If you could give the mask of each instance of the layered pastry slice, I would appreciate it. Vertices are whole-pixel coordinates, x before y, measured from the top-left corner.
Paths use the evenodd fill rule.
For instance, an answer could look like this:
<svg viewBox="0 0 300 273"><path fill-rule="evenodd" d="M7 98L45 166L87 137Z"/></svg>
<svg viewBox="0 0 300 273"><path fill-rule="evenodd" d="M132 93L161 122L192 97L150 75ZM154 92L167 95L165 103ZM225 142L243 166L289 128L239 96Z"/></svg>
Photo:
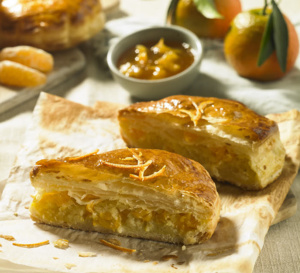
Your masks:
<svg viewBox="0 0 300 273"><path fill-rule="evenodd" d="M207 171L199 163L178 155L166 151L141 149L121 149L101 154L93 153L81 157L38 161L31 172L31 181L37 192L30 207L31 216L34 221L51 225L90 231L95 231L173 243L194 244L203 242L211 237L218 223L220 210L220 200L215 185Z"/></svg>
<svg viewBox="0 0 300 273"><path fill-rule="evenodd" d="M0 3L0 48L4 47L22 45L29 45L49 51L55 51L67 49L75 46L81 42L89 39L104 28L105 17L100 0L8 0L2 0Z"/></svg>
<svg viewBox="0 0 300 273"><path fill-rule="evenodd" d="M119 120L121 135L129 147L162 149L177 153L201 163L208 171L213 178L222 181L226 181L246 189L255 190L262 189L275 180L280 174L284 165L285 151L281 142L277 124L273 121L257 114L239 102L224 99L197 97L179 95L170 97L157 101L137 103L119 111Z"/></svg>

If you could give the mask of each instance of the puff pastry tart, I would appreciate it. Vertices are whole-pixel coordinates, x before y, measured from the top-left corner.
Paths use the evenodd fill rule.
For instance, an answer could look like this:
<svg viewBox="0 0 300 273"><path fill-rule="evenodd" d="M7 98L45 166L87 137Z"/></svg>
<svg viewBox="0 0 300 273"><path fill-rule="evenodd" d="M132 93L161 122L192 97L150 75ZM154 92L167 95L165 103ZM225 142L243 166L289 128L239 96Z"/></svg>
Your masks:
<svg viewBox="0 0 300 273"><path fill-rule="evenodd" d="M284 165L285 151L280 139L278 127L275 122L257 114L239 102L224 99L184 96L180 95L170 97L157 101L137 103L119 111L119 120L121 135L129 147L152 148L168 150L200 162L208 171L213 178L222 181L226 181L246 189L255 190L262 189L275 180L280 174Z"/></svg>
<svg viewBox="0 0 300 273"><path fill-rule="evenodd" d="M2 0L0 3L0 47L14 46L19 45L29 45L51 51L67 49L74 46L83 41L88 39L102 29L104 25L104 14L99 0L14 0Z"/></svg>
<svg viewBox="0 0 300 273"><path fill-rule="evenodd" d="M199 163L170 152L158 150L136 149L121 149L101 154L93 153L81 157L56 160L40 160L31 171L31 181L37 192L33 199L30 209L32 219L38 222L58 226L90 231L95 231L156 240L165 242L191 244L203 242L211 237L219 220L220 206L220 200L215 185L207 171Z"/></svg>

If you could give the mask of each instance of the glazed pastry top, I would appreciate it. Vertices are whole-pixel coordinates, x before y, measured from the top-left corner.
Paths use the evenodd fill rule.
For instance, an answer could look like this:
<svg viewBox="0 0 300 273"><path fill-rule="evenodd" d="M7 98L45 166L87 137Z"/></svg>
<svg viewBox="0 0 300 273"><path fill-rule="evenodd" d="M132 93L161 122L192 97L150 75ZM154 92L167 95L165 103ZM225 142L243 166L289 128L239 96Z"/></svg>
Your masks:
<svg viewBox="0 0 300 273"><path fill-rule="evenodd" d="M221 99L210 97L197 97L180 95L165 98L161 100L157 101L135 103L119 112L119 117L130 115L130 113L147 113L151 115L155 115L159 118L172 123L181 125L187 128L201 129L203 127L212 126L216 127L226 133L245 140L254 142L264 140L278 130L277 124L273 121L263 116L259 115L241 103L233 100Z"/></svg>
<svg viewBox="0 0 300 273"><path fill-rule="evenodd" d="M57 172L57 176L62 176L70 180L70 188L76 188L75 183L97 186L96 184L107 183L125 180L133 185L140 186L162 192L169 192L170 196L178 194L203 198L208 203L213 205L217 197L216 187L210 176L201 164L176 154L161 150L139 149L120 149L101 154L93 153L84 156L54 160L39 160L31 172L31 179L34 185L37 177L46 173Z"/></svg>
<svg viewBox="0 0 300 273"><path fill-rule="evenodd" d="M37 16L37 19L41 19L38 17L42 15L49 21L55 22L55 21L59 22L63 14L69 14L72 18L73 21L81 21L85 14L89 14L92 10L101 8L99 0L37 0L33 1L25 0L2 0L0 8L1 12L11 19L16 19L24 17L33 16Z"/></svg>

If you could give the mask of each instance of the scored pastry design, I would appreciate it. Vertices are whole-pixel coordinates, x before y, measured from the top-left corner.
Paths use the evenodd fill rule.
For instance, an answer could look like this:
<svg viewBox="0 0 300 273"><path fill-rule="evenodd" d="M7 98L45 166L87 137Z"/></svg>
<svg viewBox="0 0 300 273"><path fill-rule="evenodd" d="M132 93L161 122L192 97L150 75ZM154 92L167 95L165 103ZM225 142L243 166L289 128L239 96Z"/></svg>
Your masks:
<svg viewBox="0 0 300 273"><path fill-rule="evenodd" d="M95 231L173 243L194 244L203 242L211 237L218 223L220 212L220 200L215 185L207 171L199 163L176 154L160 150L134 149L120 149L101 154L96 152L79 157L38 161L31 172L31 181L37 192L33 199L30 209L32 219L37 222L58 226L90 231Z"/></svg>
<svg viewBox="0 0 300 273"><path fill-rule="evenodd" d="M74 46L81 42L90 38L102 29L104 26L105 19L100 0L18 0L14 1L8 0L2 0L0 3L0 47L14 46L19 45L29 45L50 51L63 50Z"/></svg>
<svg viewBox="0 0 300 273"><path fill-rule="evenodd" d="M222 181L226 181L243 188L253 190L262 189L275 180L280 174L283 168L285 156L285 151L281 142L277 124L273 121L254 112L241 103L231 100L178 95L169 97L158 101L136 103L119 111L119 122L121 135L129 147L162 149L176 153L200 162L208 171L213 178Z"/></svg>

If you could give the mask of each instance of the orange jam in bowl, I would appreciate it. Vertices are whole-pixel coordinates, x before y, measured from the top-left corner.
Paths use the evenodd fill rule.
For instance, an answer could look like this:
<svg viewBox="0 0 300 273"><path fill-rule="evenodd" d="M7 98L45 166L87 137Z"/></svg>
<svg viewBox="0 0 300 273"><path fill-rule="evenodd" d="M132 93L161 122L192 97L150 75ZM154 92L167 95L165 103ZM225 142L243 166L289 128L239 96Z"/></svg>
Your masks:
<svg viewBox="0 0 300 273"><path fill-rule="evenodd" d="M155 26L142 29L122 37L112 44L107 55L107 63L114 80L133 97L145 100L157 99L187 91L189 87L199 75L199 70L203 55L203 47L201 42L195 34L184 28L176 26Z"/></svg>
<svg viewBox="0 0 300 273"><path fill-rule="evenodd" d="M129 77L147 80L153 80L166 78L177 74L188 68L194 61L193 49L186 42L168 42L167 45L162 37L157 43L149 42L137 45L124 52L119 59L117 63L117 66L121 73Z"/></svg>

